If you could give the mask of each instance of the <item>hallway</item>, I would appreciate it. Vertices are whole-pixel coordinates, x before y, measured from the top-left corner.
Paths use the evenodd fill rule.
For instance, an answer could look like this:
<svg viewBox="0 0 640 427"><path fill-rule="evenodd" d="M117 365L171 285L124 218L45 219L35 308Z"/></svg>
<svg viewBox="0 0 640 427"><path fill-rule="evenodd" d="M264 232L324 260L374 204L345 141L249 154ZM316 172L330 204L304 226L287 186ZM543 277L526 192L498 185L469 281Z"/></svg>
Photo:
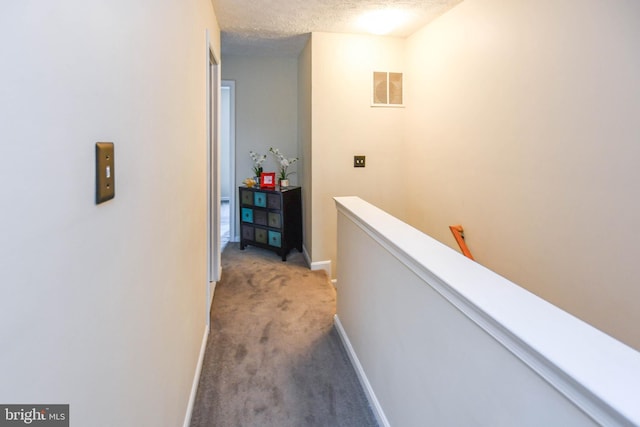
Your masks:
<svg viewBox="0 0 640 427"><path fill-rule="evenodd" d="M220 224L221 230L220 234L221 238L221 250L224 250L227 244L231 241L230 230L230 202L227 200L223 200L221 203L220 218L221 219Z"/></svg>
<svg viewBox="0 0 640 427"><path fill-rule="evenodd" d="M274 253L249 246L241 252L236 244L229 244L223 253L223 276L216 288L211 317L212 323L191 423L191 427L210 426L355 426L362 427L378 425L333 324L336 292L324 272L308 270L301 254L293 252L285 263Z"/></svg>

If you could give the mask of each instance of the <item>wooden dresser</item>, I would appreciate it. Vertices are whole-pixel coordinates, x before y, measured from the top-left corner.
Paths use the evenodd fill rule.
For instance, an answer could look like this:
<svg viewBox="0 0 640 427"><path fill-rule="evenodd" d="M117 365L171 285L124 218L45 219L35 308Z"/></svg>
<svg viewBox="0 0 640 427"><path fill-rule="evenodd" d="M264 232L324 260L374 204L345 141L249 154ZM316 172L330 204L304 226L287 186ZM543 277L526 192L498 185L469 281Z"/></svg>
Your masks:
<svg viewBox="0 0 640 427"><path fill-rule="evenodd" d="M282 261L286 261L287 254L294 248L302 253L302 224L301 187L290 187L271 189L252 188L239 186L240 232L240 249L244 250L247 245L251 245L271 250L277 253L282 257Z"/></svg>

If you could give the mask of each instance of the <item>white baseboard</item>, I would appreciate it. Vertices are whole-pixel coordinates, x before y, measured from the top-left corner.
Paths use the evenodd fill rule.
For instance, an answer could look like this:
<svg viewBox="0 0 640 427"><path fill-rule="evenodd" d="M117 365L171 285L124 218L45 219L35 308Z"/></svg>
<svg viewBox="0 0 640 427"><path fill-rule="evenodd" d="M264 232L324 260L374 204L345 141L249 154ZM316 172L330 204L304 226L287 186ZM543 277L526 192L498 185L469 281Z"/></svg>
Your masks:
<svg viewBox="0 0 640 427"><path fill-rule="evenodd" d="M343 327L337 314L334 314L334 323L351 362L358 376L360 382L364 390L368 400L373 410L375 416L380 426L385 427L390 427L390 425L381 406L358 358Z"/></svg>
<svg viewBox="0 0 640 427"><path fill-rule="evenodd" d="M213 299L217 283L218 282L209 282L208 285L208 290L207 294L208 296L207 307L206 316L207 316L206 320L206 324L209 325L210 321L212 302L213 304Z"/></svg>
<svg viewBox="0 0 640 427"><path fill-rule="evenodd" d="M185 417L183 427L190 427L191 419L194 406L201 373L210 329L208 323L205 327L205 329L202 341L201 346L199 357L194 377L192 384L192 387Z"/></svg>
<svg viewBox="0 0 640 427"><path fill-rule="evenodd" d="M322 270L326 271L328 277L330 278L332 277L331 264L330 260L325 261L311 262L311 260L307 250L303 244L303 254L306 262L309 266L311 270Z"/></svg>
<svg viewBox="0 0 640 427"><path fill-rule="evenodd" d="M316 270L324 270L329 278L333 277L332 276L332 271L331 262L330 260L328 261L322 261L314 262L310 263L310 269L315 271Z"/></svg>
<svg viewBox="0 0 640 427"><path fill-rule="evenodd" d="M303 243L303 256L307 265L310 266L311 266L311 260L308 252L305 245Z"/></svg>

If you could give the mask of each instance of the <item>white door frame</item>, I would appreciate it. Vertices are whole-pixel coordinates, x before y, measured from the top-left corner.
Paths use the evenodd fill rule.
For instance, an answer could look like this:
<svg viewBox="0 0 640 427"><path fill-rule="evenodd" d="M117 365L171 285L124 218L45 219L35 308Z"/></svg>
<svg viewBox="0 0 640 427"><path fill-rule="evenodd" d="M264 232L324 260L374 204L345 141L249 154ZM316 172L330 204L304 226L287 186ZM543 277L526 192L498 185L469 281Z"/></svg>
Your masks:
<svg viewBox="0 0 640 427"><path fill-rule="evenodd" d="M235 170L236 140L235 96L235 80L221 80L221 86L229 88L230 96L230 100L229 123L222 124L222 126L229 125L229 161L228 170L230 177L230 186L231 186L229 198L230 220L230 241L239 241L236 229L237 220L236 219L236 209L237 187Z"/></svg>
<svg viewBox="0 0 640 427"><path fill-rule="evenodd" d="M210 36L207 29L206 36L207 55L206 64L206 84L207 144L207 227L207 284L206 299L207 303L206 318L207 326L210 321L210 310L216 283L220 278L221 273L220 226L220 206L221 202L220 181L220 79L219 66L220 62L216 56L210 44Z"/></svg>

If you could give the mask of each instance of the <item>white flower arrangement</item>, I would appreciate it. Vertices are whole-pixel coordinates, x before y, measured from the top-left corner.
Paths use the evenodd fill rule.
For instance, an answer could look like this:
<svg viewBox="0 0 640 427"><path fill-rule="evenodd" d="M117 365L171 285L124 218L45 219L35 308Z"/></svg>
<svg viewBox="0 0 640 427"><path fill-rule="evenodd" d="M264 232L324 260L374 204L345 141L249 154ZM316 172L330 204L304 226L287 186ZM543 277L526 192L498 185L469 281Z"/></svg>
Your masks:
<svg viewBox="0 0 640 427"><path fill-rule="evenodd" d="M263 170L262 164L266 159L267 155L261 155L251 150L249 153L253 162L253 166L254 176L259 177L261 174Z"/></svg>
<svg viewBox="0 0 640 427"><path fill-rule="evenodd" d="M297 158L287 158L282 154L280 153L279 149L275 149L271 147L269 151L276 159L276 161L279 165L279 180L287 180L288 176L296 172L287 172L288 167L294 163L299 159Z"/></svg>

